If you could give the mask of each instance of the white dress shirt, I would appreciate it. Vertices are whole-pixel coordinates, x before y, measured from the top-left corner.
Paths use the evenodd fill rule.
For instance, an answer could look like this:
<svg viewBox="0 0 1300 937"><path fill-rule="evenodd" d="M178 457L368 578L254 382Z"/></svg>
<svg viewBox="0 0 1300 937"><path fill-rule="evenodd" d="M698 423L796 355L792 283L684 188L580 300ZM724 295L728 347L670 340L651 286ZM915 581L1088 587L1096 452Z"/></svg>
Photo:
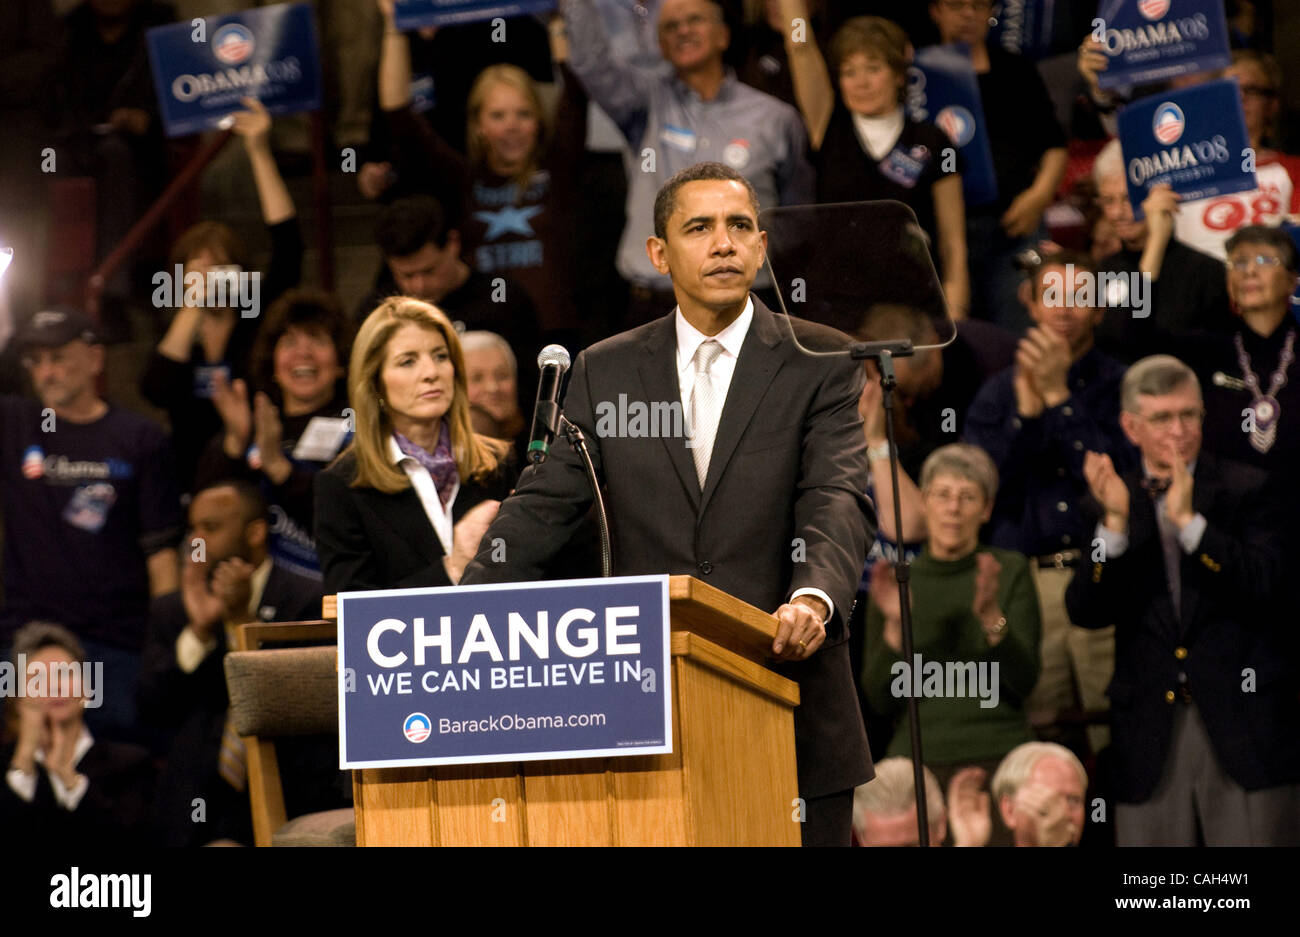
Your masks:
<svg viewBox="0 0 1300 937"><path fill-rule="evenodd" d="M722 351L713 361L709 374L717 395L719 416L724 410L726 397L734 374L740 351L755 316L751 297L738 317L718 334L711 336L704 335L686 320L679 307L675 311L679 389L684 412L689 412L691 397L695 382L695 356L700 345L711 338L722 346ZM806 594L816 596L827 605L827 622L834 615L834 604L823 590L808 587L797 590L790 599Z"/></svg>
<svg viewBox="0 0 1300 937"><path fill-rule="evenodd" d="M444 509L436 485L430 473L418 460L403 453L394 436L388 438L389 454L393 461L406 472L430 522L441 542L446 555L452 555L453 539L453 508L459 489L459 481L454 483L451 495Z"/></svg>
<svg viewBox="0 0 1300 937"><path fill-rule="evenodd" d="M1102 542L1106 557L1113 558L1123 555L1127 550L1129 543L1128 533L1115 531L1104 526L1104 518L1096 524L1095 537ZM1191 554L1197 549L1208 525L1207 519L1197 511L1192 518L1178 534L1179 544L1185 554ZM1154 499L1154 506L1157 516L1157 524L1165 506L1166 494L1162 493L1158 498ZM1194 475L1196 460L1188 464L1188 472ZM1144 478L1151 477L1144 467Z"/></svg>
<svg viewBox="0 0 1300 937"><path fill-rule="evenodd" d="M88 777L78 773L73 787L68 787L54 772L46 770L57 803L70 812L75 810L88 790ZM16 796L29 804L34 800L38 778L35 772L28 773L17 767L11 767L6 774L7 783ZM83 726L74 751L72 762L74 769L94 744L92 734ZM45 749L38 749L33 756L37 764L44 765L46 758Z"/></svg>

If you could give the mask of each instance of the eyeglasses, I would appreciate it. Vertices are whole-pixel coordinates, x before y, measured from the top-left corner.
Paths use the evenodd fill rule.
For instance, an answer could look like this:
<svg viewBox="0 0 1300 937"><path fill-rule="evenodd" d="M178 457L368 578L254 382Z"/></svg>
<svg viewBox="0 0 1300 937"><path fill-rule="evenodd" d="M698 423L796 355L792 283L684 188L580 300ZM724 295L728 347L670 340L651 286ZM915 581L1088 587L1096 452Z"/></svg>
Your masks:
<svg viewBox="0 0 1300 937"><path fill-rule="evenodd" d="M1146 416L1138 415L1157 430L1165 430L1171 428L1176 419L1185 426L1194 426L1199 425L1206 411L1202 408L1190 408L1180 411L1162 411Z"/></svg>
<svg viewBox="0 0 1300 937"><path fill-rule="evenodd" d="M991 10L993 5L992 0L940 0L939 6L950 12L959 12L966 10L977 13Z"/></svg>
<svg viewBox="0 0 1300 937"><path fill-rule="evenodd" d="M944 488L938 489L932 488L923 493L924 497L937 503L942 504L955 500L961 508L965 508L974 506L983 503L983 498L978 494L969 490L957 491Z"/></svg>
<svg viewBox="0 0 1300 937"><path fill-rule="evenodd" d="M1280 257L1266 254L1258 254L1252 257L1243 257L1230 260L1224 265L1230 270L1237 273L1244 273L1253 267L1276 267L1281 266L1283 262Z"/></svg>

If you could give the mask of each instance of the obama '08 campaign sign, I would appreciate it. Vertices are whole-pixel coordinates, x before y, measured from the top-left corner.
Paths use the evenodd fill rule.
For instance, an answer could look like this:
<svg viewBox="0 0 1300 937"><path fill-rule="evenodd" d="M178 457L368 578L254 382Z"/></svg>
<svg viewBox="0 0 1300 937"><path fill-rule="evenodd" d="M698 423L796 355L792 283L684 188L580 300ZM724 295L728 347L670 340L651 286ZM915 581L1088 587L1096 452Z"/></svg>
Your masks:
<svg viewBox="0 0 1300 937"><path fill-rule="evenodd" d="M1098 84L1104 89L1144 84L1226 67L1231 62L1223 0L1101 0L1096 13L1104 33L1105 52L1109 58L1108 68L1098 74Z"/></svg>
<svg viewBox="0 0 1300 937"><path fill-rule="evenodd" d="M448 25L513 17L549 11L555 8L555 0L396 0L394 22L397 29L407 31L423 27Z"/></svg>
<svg viewBox="0 0 1300 937"><path fill-rule="evenodd" d="M147 32L147 45L165 132L170 138L216 128L227 114L244 109L241 97L256 97L272 115L319 109L321 105L321 84L316 31L311 9L307 4L281 4L157 27Z"/></svg>
<svg viewBox="0 0 1300 937"><path fill-rule="evenodd" d="M1223 79L1175 92L1151 96L1129 104L1118 115L1119 135L1130 199L1137 218L1142 218L1140 205L1153 186L1166 183L1187 202L1256 188L1254 157L1248 142L1237 83Z"/></svg>
<svg viewBox="0 0 1300 937"><path fill-rule="evenodd" d="M672 752L668 576L639 576L558 582L350 592L338 594L340 767L345 769L641 755Z"/></svg>

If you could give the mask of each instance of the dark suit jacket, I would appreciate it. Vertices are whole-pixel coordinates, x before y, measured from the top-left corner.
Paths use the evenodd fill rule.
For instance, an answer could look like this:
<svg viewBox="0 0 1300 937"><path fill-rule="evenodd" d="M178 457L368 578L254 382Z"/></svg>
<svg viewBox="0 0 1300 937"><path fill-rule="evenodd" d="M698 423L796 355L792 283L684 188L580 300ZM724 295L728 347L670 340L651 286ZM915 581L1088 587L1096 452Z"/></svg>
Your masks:
<svg viewBox="0 0 1300 937"><path fill-rule="evenodd" d="M1300 780L1300 719L1295 661L1287 649L1295 613L1280 614L1276 600L1281 574L1281 535L1276 516L1276 491L1269 476L1257 469L1200 452L1194 471L1193 506L1208 522L1196 551L1181 555L1181 616L1174 615L1153 501L1140 486L1140 471L1124 475L1130 491L1129 545L1122 555L1078 569L1065 597L1072 622L1089 628L1116 624L1116 670L1109 690L1112 712L1116 796L1122 801L1140 803L1151 797L1166 764L1175 705L1181 705L1180 672L1187 676L1186 688L1198 708L1219 759L1230 776L1249 791Z"/></svg>
<svg viewBox="0 0 1300 937"><path fill-rule="evenodd" d="M344 591L451 586L442 563L445 552L438 536L431 524L413 487L391 495L373 489L349 487L356 471L356 456L348 450L331 466L315 476L315 538L323 572L325 595ZM459 522L467 511L486 500L502 500L509 493L514 473L506 461L492 475L477 482L463 478L452 509L453 523Z"/></svg>
<svg viewBox="0 0 1300 937"><path fill-rule="evenodd" d="M722 412L703 493L684 438L629 438L597 434L597 405L617 405L621 393L631 402L680 404L674 313L599 343L578 355L570 378L565 409L568 418L583 429L607 494L615 575L689 574L770 612L803 586L823 589L836 605L825 645L806 662L777 665L776 669L800 684L802 702L794 714L800 793L811 797L848 789L874 776L852 681L847 625L875 518L866 496L867 466L858 401L864 372L846 357L814 357L803 354L791 339L791 326L805 346L845 348L848 339L824 327L774 314L755 299L753 322L744 340ZM485 548L465 573L463 584L541 579L548 556L563 548L591 501L587 480L572 448L559 443L541 468L525 470L515 493L505 502L484 543L501 536L508 546L507 562L496 565ZM795 562L795 538L803 538L802 562Z"/></svg>
<svg viewBox="0 0 1300 937"><path fill-rule="evenodd" d="M154 773L152 762L146 750L138 746L96 740L77 765L76 771L88 778L88 787L75 811L68 811L58 803L44 767L37 765L38 778L33 802L28 803L19 798L4 780L0 779L0 824L9 843L33 845L46 844L61 850L88 848L118 848L144 845ZM10 744L0 749L0 757L7 769L12 760L16 745Z"/></svg>
<svg viewBox="0 0 1300 937"><path fill-rule="evenodd" d="M247 796L232 789L218 774L217 765L229 701L223 663L227 648L223 629L218 629L217 646L192 673L184 673L176 663L175 644L188 619L179 591L158 598L152 603L149 635L143 651L138 690L139 714L144 721L174 732L155 802L155 821L161 841L168 846L198 845L224 836L243 842L252 834ZM259 603L259 617L266 621L298 621L320 619L322 583L273 565ZM193 821L194 797L204 798L206 819L202 824Z"/></svg>

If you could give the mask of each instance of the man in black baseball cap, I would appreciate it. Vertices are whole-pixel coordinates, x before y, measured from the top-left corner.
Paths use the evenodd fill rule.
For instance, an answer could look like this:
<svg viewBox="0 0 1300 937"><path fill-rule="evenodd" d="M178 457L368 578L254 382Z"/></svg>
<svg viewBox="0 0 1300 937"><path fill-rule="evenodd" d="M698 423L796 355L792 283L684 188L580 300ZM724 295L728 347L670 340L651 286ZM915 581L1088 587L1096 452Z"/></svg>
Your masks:
<svg viewBox="0 0 1300 937"><path fill-rule="evenodd" d="M104 350L93 323L85 313L75 309L58 308L37 311L19 331L15 343L23 365L31 378L33 389L45 407L53 409L56 415L80 423L98 419L107 409L107 404L98 397L96 383L104 368Z"/></svg>

